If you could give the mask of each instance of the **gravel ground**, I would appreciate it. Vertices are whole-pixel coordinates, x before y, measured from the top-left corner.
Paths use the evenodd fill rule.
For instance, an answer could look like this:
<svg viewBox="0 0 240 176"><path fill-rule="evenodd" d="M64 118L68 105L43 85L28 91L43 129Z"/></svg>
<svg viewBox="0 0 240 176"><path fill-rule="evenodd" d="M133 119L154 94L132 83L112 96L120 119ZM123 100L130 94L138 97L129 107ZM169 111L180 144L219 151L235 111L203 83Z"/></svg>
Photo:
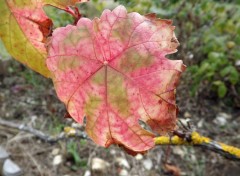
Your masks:
<svg viewBox="0 0 240 176"><path fill-rule="evenodd" d="M31 134L0 125L0 145L4 147L11 155L11 159L21 167L25 176L73 176L82 175L87 176L102 175L154 176L163 175L210 176L239 176L240 170L240 164L223 158L215 153L198 148L183 146L172 147L166 146L156 147L144 155L130 156L117 146L112 146L107 149L97 146L90 140L71 138L55 143L47 143L42 141ZM44 78L12 60L0 61L0 118L16 124L26 124L31 127L39 130L51 135L57 135L62 132L64 126L77 125L71 120L64 118L66 111L64 106L60 103L55 94L51 81ZM187 118L191 119L192 127L202 134L225 143L240 147L240 113L239 109L233 109L225 106L220 102L206 96L201 96L194 98L188 96L188 84L187 75L183 75L182 81L178 89L177 98L180 111L179 118Z"/></svg>

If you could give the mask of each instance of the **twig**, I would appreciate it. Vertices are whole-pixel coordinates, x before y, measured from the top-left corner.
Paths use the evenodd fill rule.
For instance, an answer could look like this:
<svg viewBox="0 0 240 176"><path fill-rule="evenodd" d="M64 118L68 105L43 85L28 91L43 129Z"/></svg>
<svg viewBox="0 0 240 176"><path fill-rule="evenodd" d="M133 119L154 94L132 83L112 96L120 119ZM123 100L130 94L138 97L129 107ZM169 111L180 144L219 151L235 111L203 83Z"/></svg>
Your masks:
<svg viewBox="0 0 240 176"><path fill-rule="evenodd" d="M170 137L166 136L155 137L154 139L155 145L184 145L199 146L204 148L215 152L220 154L225 157L232 160L240 161L240 149L232 146L227 145L223 143L217 142L209 138L200 135L199 133L195 132L188 133L184 133L174 132L175 135ZM18 124L1 119L0 120L0 125L16 129L30 133L42 140L49 143L55 143L61 140L67 139L71 137L75 137L83 139L88 139L87 135L83 132L81 132L77 131L70 127L65 128L65 132L61 133L57 136L51 136L42 132L42 131L37 130L25 125L26 124Z"/></svg>
<svg viewBox="0 0 240 176"><path fill-rule="evenodd" d="M200 135L199 133L195 132L191 132L190 134L182 135L175 135L171 137L166 136L162 136L154 138L155 145L184 145L199 146L204 148L215 152L231 160L240 161L240 149L232 146L227 145L223 143L217 142L211 139Z"/></svg>
<svg viewBox="0 0 240 176"><path fill-rule="evenodd" d="M61 133L57 136L53 136L46 134L41 131L34 129L24 124L18 124L8 121L1 119L0 120L0 125L20 130L20 131L24 131L32 134L42 140L49 143L55 143L61 140L68 139L66 138L72 137L77 137L83 139L87 139L87 135L83 132L75 132L77 133L73 135L69 135L66 133Z"/></svg>

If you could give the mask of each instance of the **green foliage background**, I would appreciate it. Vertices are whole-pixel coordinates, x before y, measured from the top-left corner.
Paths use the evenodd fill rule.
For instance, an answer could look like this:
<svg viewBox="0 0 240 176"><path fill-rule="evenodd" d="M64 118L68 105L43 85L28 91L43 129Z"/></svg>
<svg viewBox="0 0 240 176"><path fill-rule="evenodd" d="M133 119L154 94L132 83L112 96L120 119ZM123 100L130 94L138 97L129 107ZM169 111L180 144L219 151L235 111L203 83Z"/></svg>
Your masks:
<svg viewBox="0 0 240 176"><path fill-rule="evenodd" d="M191 96L201 95L202 93L207 94L211 97L220 98L228 105L233 106L240 106L240 56L240 1L195 0L193 1L171 0L155 0L151 1L147 0L134 0L130 1L124 0L118 0L118 2L122 3L130 9L130 11L137 11L143 13L155 12L161 18L173 19L176 30L177 36L181 44L179 50L179 54L174 58L183 59L185 64L188 66L187 73L189 80L190 92Z"/></svg>
<svg viewBox="0 0 240 176"><path fill-rule="evenodd" d="M195 0L191 1L181 0L110 0L91 0L90 3L84 3L79 5L80 11L83 15L92 18L101 14L103 9L108 8L112 9L119 4L125 5L128 9L128 11L135 11L142 14L151 13L156 13L160 18L173 19L174 24L176 27L176 35L181 44L178 53L171 57L175 59L182 59L188 67L187 71L182 78L189 81L184 82L189 85L189 94L194 97L204 94L211 98L221 99L228 105L236 107L240 107L240 0ZM45 9L47 13L54 21L55 27L65 26L70 23L74 23L72 17L64 12L52 7L46 7ZM6 57L6 53L2 48L0 51L4 57Z"/></svg>

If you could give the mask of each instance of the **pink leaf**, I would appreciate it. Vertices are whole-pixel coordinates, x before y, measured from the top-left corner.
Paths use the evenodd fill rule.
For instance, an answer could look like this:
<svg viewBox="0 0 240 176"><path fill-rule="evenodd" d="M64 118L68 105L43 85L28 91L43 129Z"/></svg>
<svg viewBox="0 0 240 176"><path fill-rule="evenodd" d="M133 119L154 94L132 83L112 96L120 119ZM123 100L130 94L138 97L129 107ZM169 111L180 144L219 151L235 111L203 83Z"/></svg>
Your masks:
<svg viewBox="0 0 240 176"><path fill-rule="evenodd" d="M142 16L137 13L127 13L126 9L122 6L118 6L114 11L105 10L100 18L96 18L92 21L86 18L81 18L78 22L76 26L71 25L54 31L49 49L49 56L47 60L48 67L52 73L55 87L59 98L65 103L69 113L77 122L82 123L85 115L87 120L86 129L87 133L96 143L106 147L112 144L118 144L133 152L142 152L146 151L154 146L153 137L153 133L145 130L139 124L139 120L146 122L152 129L155 133L164 133L174 129L176 124L176 120L177 108L175 102L175 89L181 73L185 69L181 60L175 61L165 58L165 55L176 52L176 48L179 44L173 33L174 28L171 24L171 21L158 19L152 14L146 16Z"/></svg>
<svg viewBox="0 0 240 176"><path fill-rule="evenodd" d="M88 0L23 0L0 0L0 37L9 53L17 60L26 65L30 68L36 71L44 76L49 77L50 73L47 68L46 63L47 51L45 45L47 41L48 36L50 36L52 31L52 27L53 23L46 15L43 9L44 5L51 5L57 7L66 11L70 13L69 6L74 6L78 2L85 2Z"/></svg>

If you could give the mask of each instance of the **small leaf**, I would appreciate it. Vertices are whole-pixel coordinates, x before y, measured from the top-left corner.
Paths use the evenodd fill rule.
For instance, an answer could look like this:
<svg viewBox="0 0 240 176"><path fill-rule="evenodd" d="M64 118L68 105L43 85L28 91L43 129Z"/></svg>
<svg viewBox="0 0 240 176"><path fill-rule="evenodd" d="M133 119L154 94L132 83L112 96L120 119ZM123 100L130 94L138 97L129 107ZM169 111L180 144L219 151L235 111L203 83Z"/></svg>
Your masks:
<svg viewBox="0 0 240 176"><path fill-rule="evenodd" d="M177 108L175 102L175 90L181 73L185 68L181 60L168 60L165 55L177 52L176 48L179 44L173 32L174 28L169 20L165 20L157 19L154 14L143 16L137 13L128 13L122 5L112 11L108 10L104 11L100 19L96 18L92 21L86 18L82 18L78 21L77 26L69 25L63 28L59 28L54 31L51 42L49 46L49 56L47 60L48 67L53 74L52 78L59 98L66 104L69 113L77 122L82 123L85 115L87 121L86 126L86 130L89 136L97 143L103 146L107 147L112 144L117 144L126 148L129 153L146 151L154 146L153 137L155 136L150 132L145 130L139 124L139 120L143 121L149 125L156 133L164 134L174 129L176 125Z"/></svg>
<svg viewBox="0 0 240 176"><path fill-rule="evenodd" d="M221 99L222 98L226 95L227 91L227 88L224 83L220 84L218 86L218 95Z"/></svg>
<svg viewBox="0 0 240 176"><path fill-rule="evenodd" d="M239 73L235 67L233 67L229 76L229 78L230 82L234 85L238 83L240 78L240 77Z"/></svg>
<svg viewBox="0 0 240 176"><path fill-rule="evenodd" d="M220 75L223 77L227 76L231 71L233 68L234 70L234 67L230 65L231 66L228 66L224 68L220 71Z"/></svg>
<svg viewBox="0 0 240 176"><path fill-rule="evenodd" d="M47 4L55 6L62 9L66 9L69 5L73 5L77 2L81 2L78 0L58 0L60 1L51 0L0 0L0 37L9 53L16 59L27 66L45 76L49 78L49 72L46 66L45 61L47 56L47 52L45 46L46 41L48 36L51 34L52 22L45 14L43 10L43 6Z"/></svg>
<svg viewBox="0 0 240 176"><path fill-rule="evenodd" d="M220 71L220 74L222 77L226 77L227 76L229 81L234 85L239 82L239 74L237 70L234 66L231 65L224 68L224 69Z"/></svg>

